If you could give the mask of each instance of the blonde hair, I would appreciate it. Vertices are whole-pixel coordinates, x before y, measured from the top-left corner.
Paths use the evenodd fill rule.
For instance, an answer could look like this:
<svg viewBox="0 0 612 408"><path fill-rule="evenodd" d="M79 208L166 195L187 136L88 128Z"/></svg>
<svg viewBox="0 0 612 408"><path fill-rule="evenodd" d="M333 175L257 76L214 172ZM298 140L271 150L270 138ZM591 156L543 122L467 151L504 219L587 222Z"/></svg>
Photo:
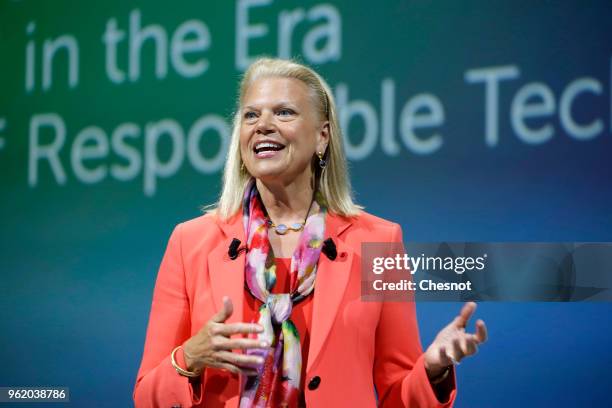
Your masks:
<svg viewBox="0 0 612 408"><path fill-rule="evenodd" d="M241 107L243 98L250 85L261 77L278 77L298 79L308 86L312 94L314 103L320 118L326 119L329 123L329 142L324 158L327 164L324 170L320 169L318 158L313 157L313 172L315 176L315 185L327 203L327 207L330 212L349 217L356 216L362 207L353 202L352 194L345 155L343 148L342 134L340 129L333 95L325 80L309 67L290 60L261 58L251 64L245 73L240 84L236 111L233 117L233 128L225 167L223 175L223 188L217 203L203 209L209 212L213 212L223 219L227 219L234 215L241 208L244 191L251 176L243 164L240 152Z"/></svg>

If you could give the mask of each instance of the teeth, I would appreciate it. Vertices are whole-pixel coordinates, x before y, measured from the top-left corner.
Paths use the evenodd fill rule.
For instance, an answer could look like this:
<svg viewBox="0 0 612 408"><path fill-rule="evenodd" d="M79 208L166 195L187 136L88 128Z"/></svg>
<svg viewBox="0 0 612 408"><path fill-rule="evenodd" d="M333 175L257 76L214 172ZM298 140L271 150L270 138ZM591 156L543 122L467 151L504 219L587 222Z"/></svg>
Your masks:
<svg viewBox="0 0 612 408"><path fill-rule="evenodd" d="M276 151L282 150L284 147L284 145L276 143L270 142L260 142L255 145L254 149L255 153L259 153L265 150L269 150Z"/></svg>
<svg viewBox="0 0 612 408"><path fill-rule="evenodd" d="M264 143L258 143L255 147L256 149L267 148L278 148L282 147L282 145L266 142L262 142Z"/></svg>

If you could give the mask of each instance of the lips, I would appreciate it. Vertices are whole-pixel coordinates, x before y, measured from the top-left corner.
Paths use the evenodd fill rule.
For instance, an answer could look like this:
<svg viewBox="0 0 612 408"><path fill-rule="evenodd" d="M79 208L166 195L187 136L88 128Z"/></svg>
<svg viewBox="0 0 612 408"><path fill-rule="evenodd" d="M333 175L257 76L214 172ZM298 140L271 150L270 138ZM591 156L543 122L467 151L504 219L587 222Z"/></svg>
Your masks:
<svg viewBox="0 0 612 408"><path fill-rule="evenodd" d="M255 143L253 150L257 155L270 152L274 152L279 151L285 148L286 147L282 144L277 142L271 141L260 141Z"/></svg>

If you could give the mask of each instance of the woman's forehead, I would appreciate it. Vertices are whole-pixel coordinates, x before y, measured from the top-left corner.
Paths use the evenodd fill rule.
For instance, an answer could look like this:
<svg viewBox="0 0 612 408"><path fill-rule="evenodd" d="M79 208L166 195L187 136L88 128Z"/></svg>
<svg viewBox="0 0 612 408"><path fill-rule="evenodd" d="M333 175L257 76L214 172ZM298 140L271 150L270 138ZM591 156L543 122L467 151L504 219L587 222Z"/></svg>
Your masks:
<svg viewBox="0 0 612 408"><path fill-rule="evenodd" d="M245 91L242 102L244 106L249 106L272 103L277 104L300 104L310 102L310 91L307 85L298 79L292 78L272 76L268 76L255 79Z"/></svg>

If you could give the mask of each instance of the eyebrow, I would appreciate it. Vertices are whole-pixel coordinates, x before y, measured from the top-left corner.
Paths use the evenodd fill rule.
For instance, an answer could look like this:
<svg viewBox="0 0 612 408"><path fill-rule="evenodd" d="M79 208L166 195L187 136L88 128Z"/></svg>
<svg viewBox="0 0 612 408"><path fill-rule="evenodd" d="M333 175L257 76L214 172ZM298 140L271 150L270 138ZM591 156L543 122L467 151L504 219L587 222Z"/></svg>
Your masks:
<svg viewBox="0 0 612 408"><path fill-rule="evenodd" d="M273 106L273 109L276 109L280 107L290 107L297 110L297 106L295 104L288 101L280 101ZM253 105L244 106L242 110L257 110L261 109L257 106Z"/></svg>

